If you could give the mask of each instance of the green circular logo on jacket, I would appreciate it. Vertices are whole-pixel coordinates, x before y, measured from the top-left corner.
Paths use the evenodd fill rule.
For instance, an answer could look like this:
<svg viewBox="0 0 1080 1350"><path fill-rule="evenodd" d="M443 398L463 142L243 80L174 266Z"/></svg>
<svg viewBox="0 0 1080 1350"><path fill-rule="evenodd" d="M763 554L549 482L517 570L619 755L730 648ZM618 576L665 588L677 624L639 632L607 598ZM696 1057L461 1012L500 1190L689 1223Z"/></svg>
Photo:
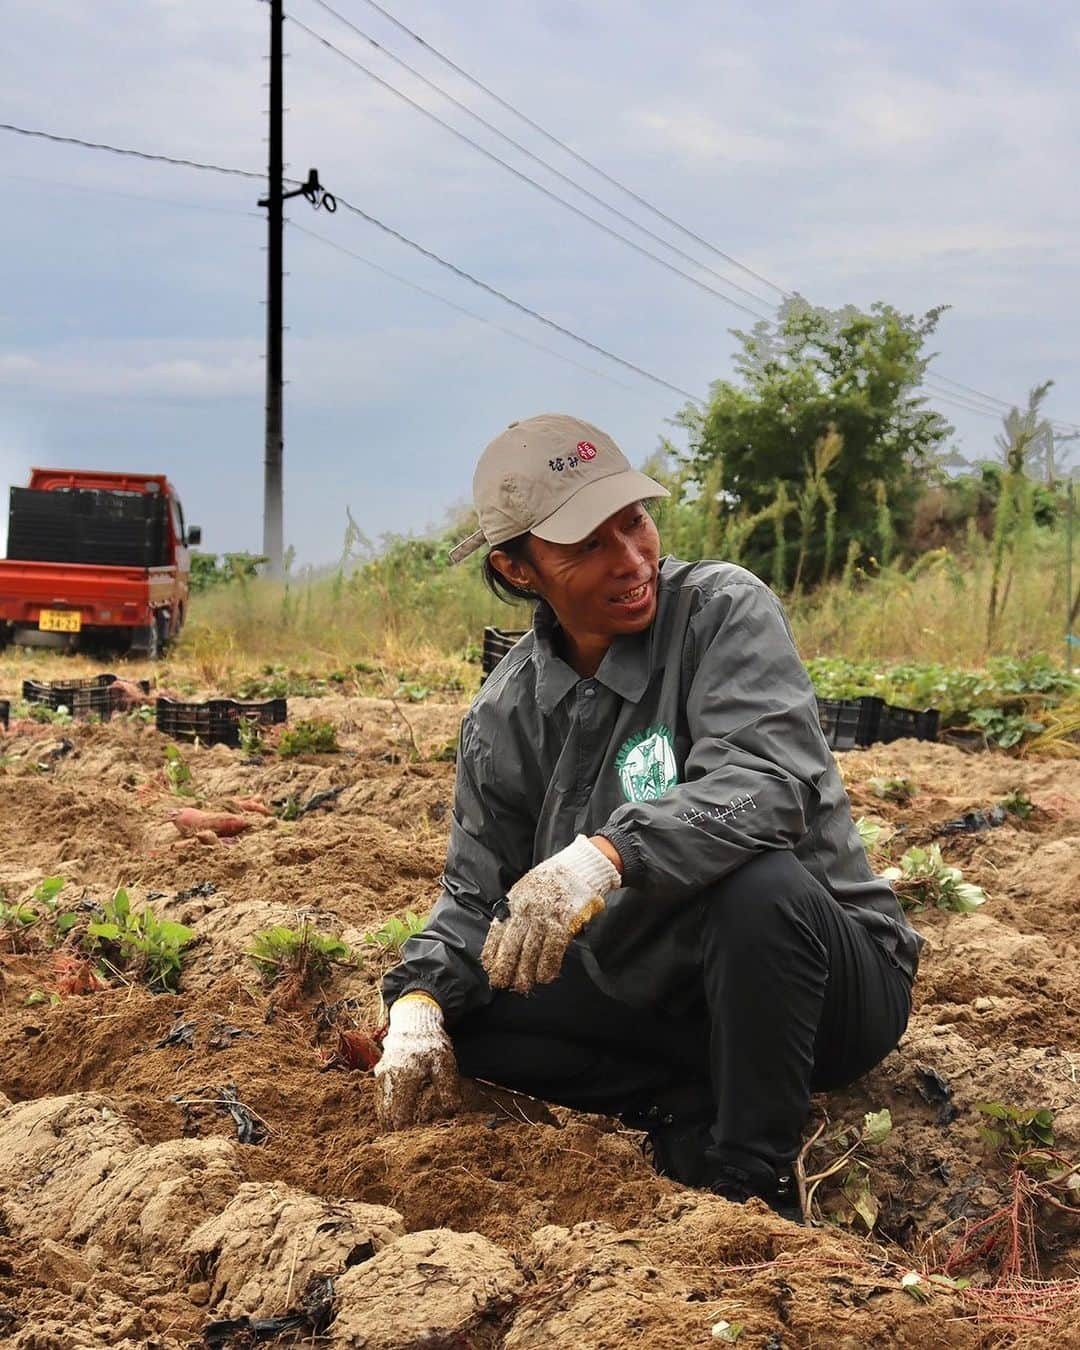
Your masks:
<svg viewBox="0 0 1080 1350"><path fill-rule="evenodd" d="M678 772L671 732L664 724L656 724L628 738L618 751L615 762L624 795L629 801L651 801L659 798L678 782Z"/></svg>

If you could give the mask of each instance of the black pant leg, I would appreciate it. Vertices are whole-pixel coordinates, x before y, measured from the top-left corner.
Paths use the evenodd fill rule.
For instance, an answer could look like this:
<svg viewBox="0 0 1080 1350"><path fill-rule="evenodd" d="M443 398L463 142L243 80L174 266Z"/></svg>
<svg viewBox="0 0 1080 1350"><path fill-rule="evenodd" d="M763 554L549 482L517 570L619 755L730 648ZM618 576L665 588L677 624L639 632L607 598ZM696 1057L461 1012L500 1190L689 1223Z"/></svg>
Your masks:
<svg viewBox="0 0 1080 1350"><path fill-rule="evenodd" d="M835 1087L852 1081L892 1050L906 1026L911 993L905 976L868 934L788 851L761 854L701 896L702 970L711 1029L710 1060L717 1112L710 1155L718 1163L736 1166L764 1180L795 1158L808 1114L811 1089Z"/></svg>
<svg viewBox="0 0 1080 1350"><path fill-rule="evenodd" d="M571 947L559 978L526 996L510 991L497 991L491 1003L467 1015L450 1032L461 1073L577 1109L615 1114L643 1110L659 1098L675 1096L685 1101L687 1111L703 1112L711 1108L706 1041L700 1021L681 1021L646 1009L630 1008L599 990L582 967L576 948Z"/></svg>

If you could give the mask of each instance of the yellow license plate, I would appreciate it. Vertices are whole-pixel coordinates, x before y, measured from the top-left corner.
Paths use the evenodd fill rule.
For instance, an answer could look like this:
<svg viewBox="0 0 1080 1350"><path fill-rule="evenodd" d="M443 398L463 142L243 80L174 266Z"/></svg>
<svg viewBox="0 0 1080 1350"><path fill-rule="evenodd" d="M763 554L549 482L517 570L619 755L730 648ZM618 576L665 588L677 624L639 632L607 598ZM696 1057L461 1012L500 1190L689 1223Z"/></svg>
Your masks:
<svg viewBox="0 0 1080 1350"><path fill-rule="evenodd" d="M46 610L41 611L39 617L39 630L55 632L80 632L82 624L81 612L75 611Z"/></svg>

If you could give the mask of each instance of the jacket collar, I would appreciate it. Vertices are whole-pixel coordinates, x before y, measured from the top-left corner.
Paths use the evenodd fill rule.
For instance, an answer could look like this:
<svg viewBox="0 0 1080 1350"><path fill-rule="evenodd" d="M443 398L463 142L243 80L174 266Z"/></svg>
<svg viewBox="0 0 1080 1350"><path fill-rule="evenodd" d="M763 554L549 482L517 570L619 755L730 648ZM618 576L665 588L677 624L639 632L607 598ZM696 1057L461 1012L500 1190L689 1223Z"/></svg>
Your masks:
<svg viewBox="0 0 1080 1350"><path fill-rule="evenodd" d="M536 672L536 700L542 712L549 716L582 677L559 655L557 648L558 623L554 613L544 600L536 604L533 621L534 641L532 657ZM651 675L653 638L656 619L643 633L617 636L606 653L594 678L624 700L635 703L644 695ZM662 576L658 586L658 616L662 589Z"/></svg>

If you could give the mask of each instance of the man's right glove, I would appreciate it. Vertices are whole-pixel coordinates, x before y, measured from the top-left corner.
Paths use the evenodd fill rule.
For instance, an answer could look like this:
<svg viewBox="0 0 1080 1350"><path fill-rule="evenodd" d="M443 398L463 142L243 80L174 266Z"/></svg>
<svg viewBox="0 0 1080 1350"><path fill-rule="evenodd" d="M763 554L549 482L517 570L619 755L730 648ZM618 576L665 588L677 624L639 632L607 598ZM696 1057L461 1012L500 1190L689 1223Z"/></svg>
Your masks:
<svg viewBox="0 0 1080 1350"><path fill-rule="evenodd" d="M452 1043L444 1028L442 1010L435 1000L419 990L401 995L390 1009L389 1028L383 1043L383 1054L375 1068L377 1115L384 1130L396 1130L446 1114L451 1114L460 1106L460 1084Z"/></svg>

